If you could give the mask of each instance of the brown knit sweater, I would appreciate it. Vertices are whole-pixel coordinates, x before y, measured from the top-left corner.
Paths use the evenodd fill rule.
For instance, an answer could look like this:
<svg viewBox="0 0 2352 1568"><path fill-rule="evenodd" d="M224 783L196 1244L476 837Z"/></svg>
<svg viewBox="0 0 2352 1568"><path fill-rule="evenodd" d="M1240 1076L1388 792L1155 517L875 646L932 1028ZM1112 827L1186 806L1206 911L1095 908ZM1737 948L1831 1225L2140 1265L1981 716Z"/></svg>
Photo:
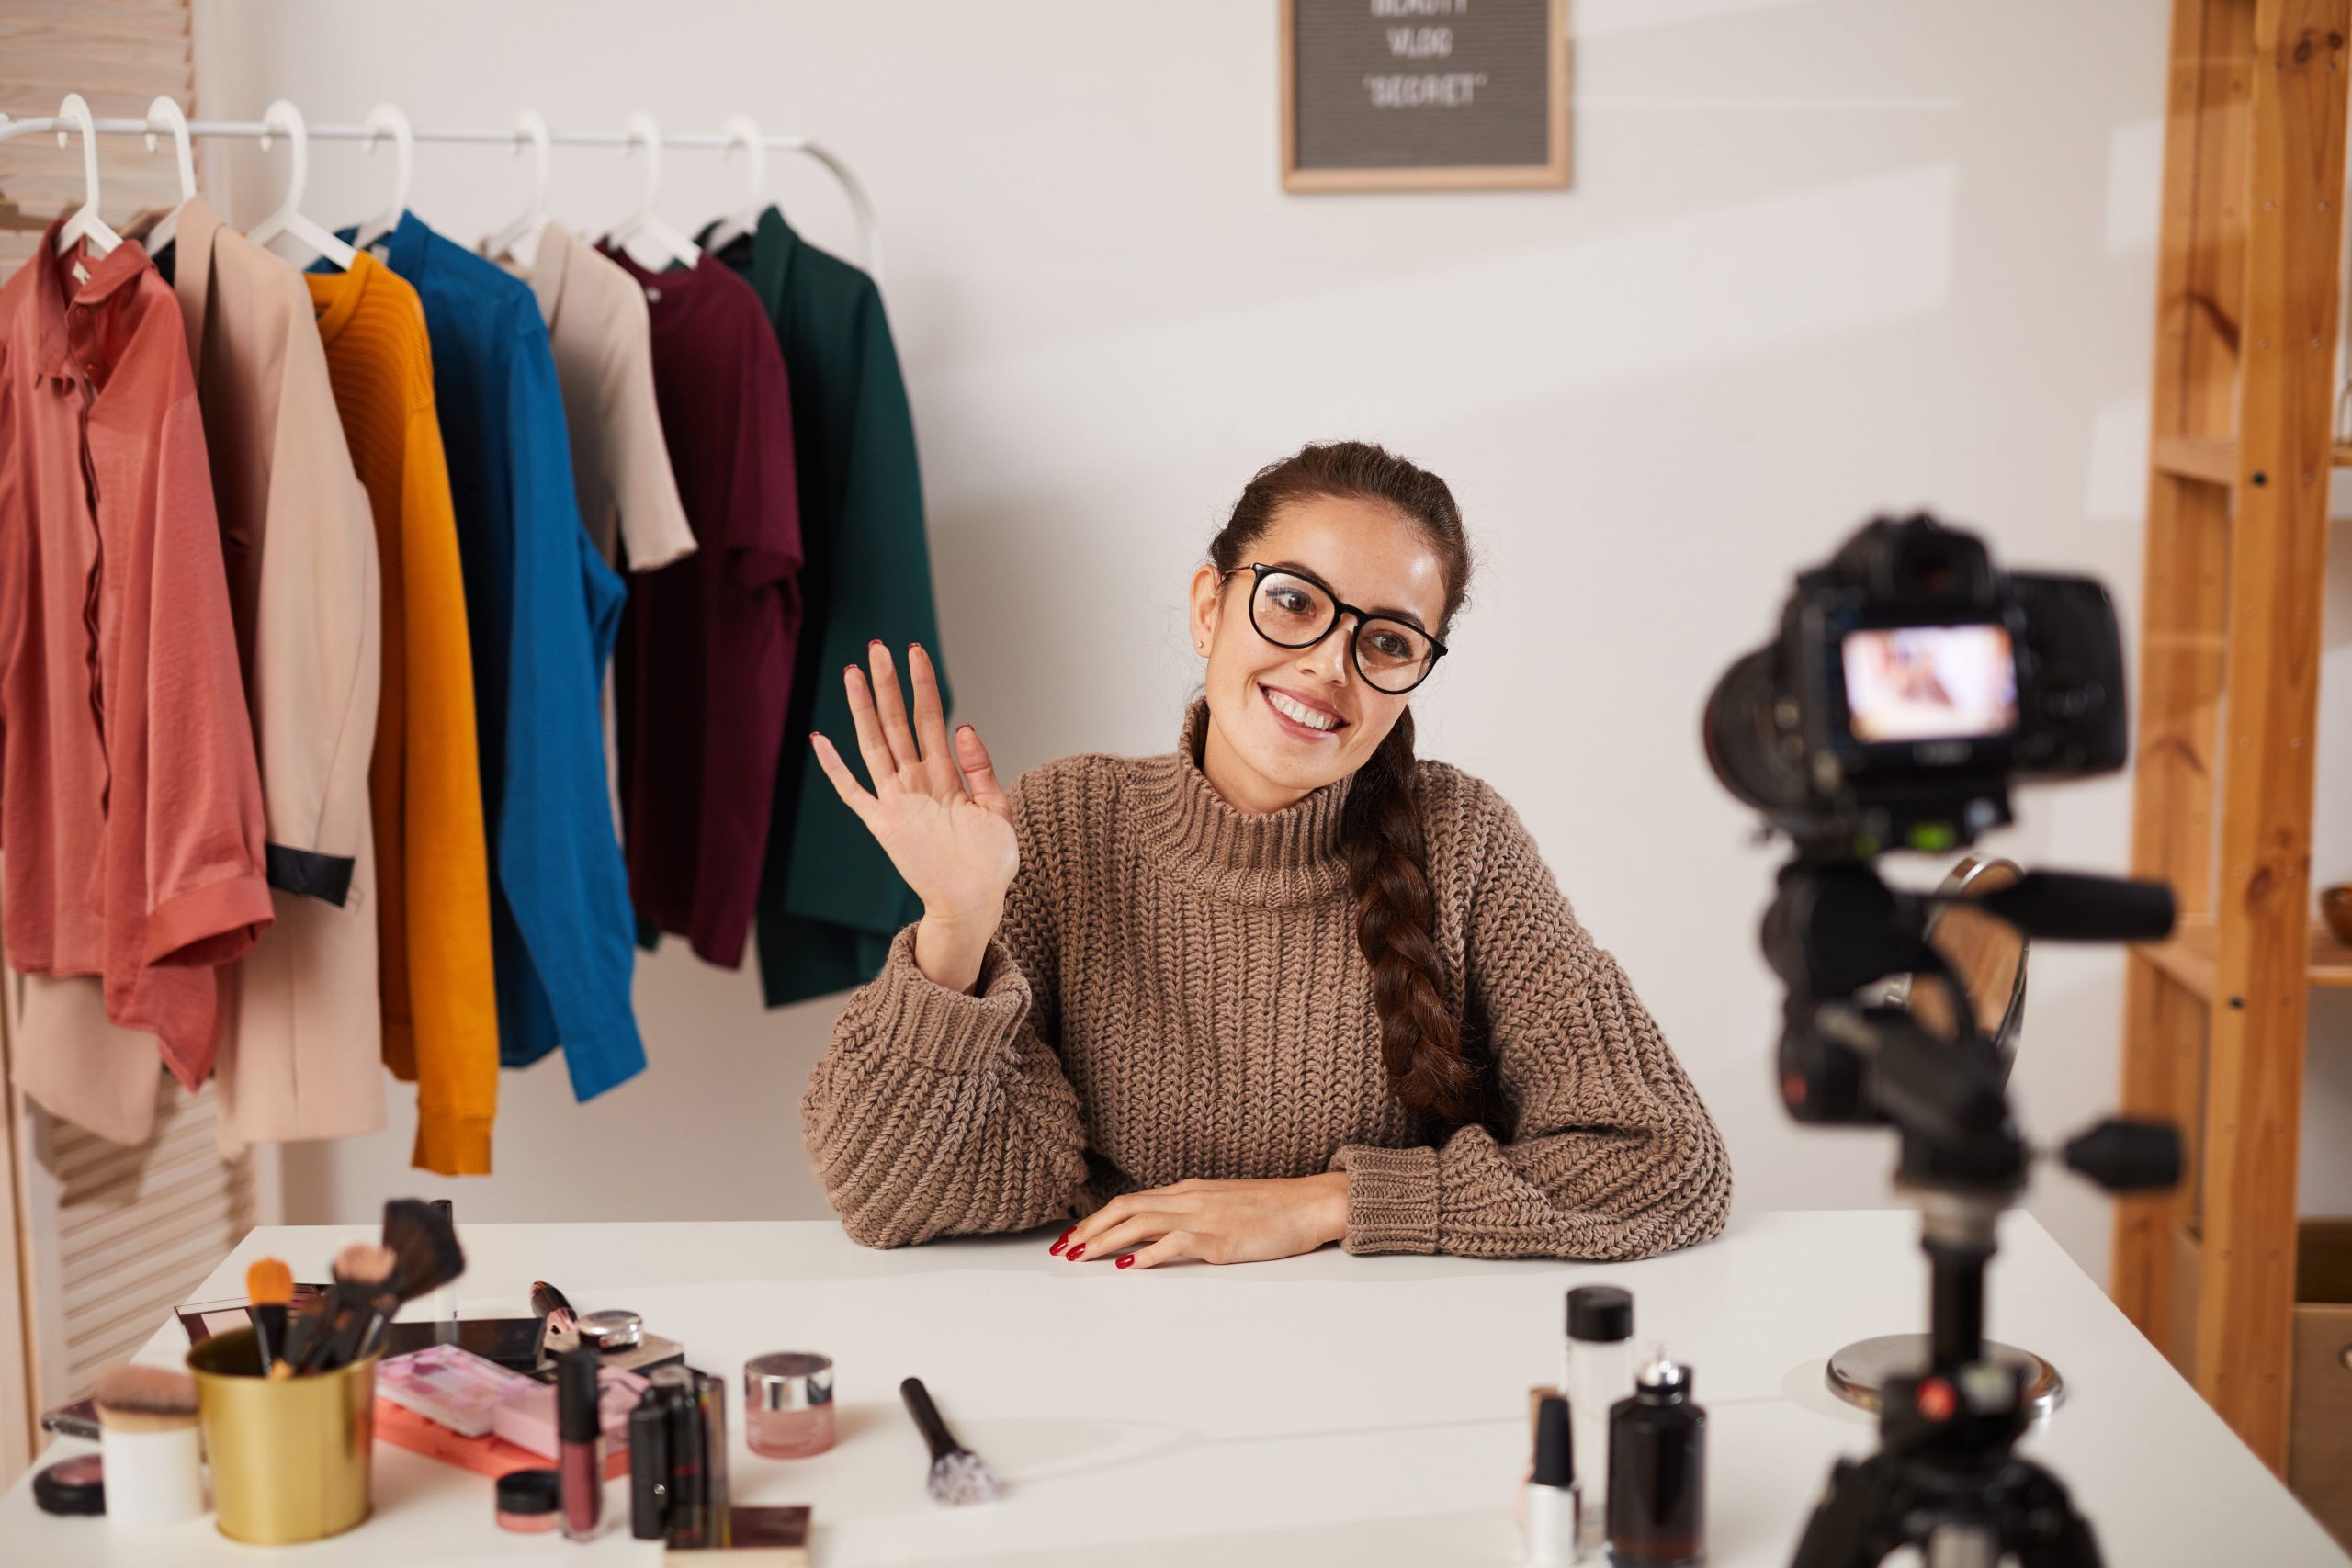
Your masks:
<svg viewBox="0 0 2352 1568"><path fill-rule="evenodd" d="M1181 1181L1350 1172L1346 1250L1618 1259L1650 1255L1713 1237L1724 1225L1732 1182L1720 1134L1623 970L1578 922L1515 810L1487 784L1442 761L1419 760L1417 773L1448 1006L1479 1020L1516 1122L1510 1143L1469 1126L1435 1148L1415 1143L1382 1065L1369 967L1358 948L1339 829L1351 774L1273 814L1244 815L1226 804L1198 768L1207 704L1193 701L1178 751L1142 759L1085 753L1032 769L1009 792L1021 863L972 995L937 986L913 964L913 924L897 932L883 970L847 1002L801 1102L815 1173L854 1239L878 1247L1069 1221L1123 1191Z"/></svg>

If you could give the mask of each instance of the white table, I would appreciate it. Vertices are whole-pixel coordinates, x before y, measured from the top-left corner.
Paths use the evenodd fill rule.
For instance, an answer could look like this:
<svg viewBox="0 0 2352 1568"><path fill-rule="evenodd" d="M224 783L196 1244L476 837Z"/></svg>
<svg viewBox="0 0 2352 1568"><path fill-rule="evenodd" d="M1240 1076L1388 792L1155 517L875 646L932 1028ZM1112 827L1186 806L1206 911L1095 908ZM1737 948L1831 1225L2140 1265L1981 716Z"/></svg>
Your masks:
<svg viewBox="0 0 2352 1568"><path fill-rule="evenodd" d="M780 1348L819 1348L837 1359L840 1442L830 1455L792 1463L759 1461L741 1446L740 1391L732 1395L736 1501L813 1504L821 1565L941 1562L1048 1568L1141 1564L1505 1564L1517 1561L1512 1494L1527 1459L1526 1388L1558 1377L1566 1287L1607 1280L1634 1291L1638 1339L1659 1338L1695 1368L1695 1394L1711 1414L1709 1535L1718 1568L1783 1565L1836 1455L1870 1449L1874 1428L1823 1389L1824 1357L1848 1339L1920 1325L1925 1287L1913 1213L1901 1210L1747 1214L1715 1244L1634 1266L1318 1254L1275 1263L1128 1271L1048 1257L1049 1232L876 1253L825 1223L469 1226L461 1232L470 1265L457 1292L465 1315L517 1314L536 1277L556 1281L581 1309L631 1306L705 1368L735 1378L748 1355ZM2054 1358L2069 1384L2066 1403L2026 1450L2054 1469L2093 1521L2113 1568L2294 1568L2347 1559L2030 1216L2009 1215L1992 1276L1990 1329ZM143 1537L39 1513L24 1478L0 1497L0 1563L282 1564L653 1563L660 1548L628 1538L626 1482L607 1488L608 1536L584 1548L496 1529L488 1479L379 1443L371 1521L328 1542L265 1551L231 1544L207 1520ZM906 1374L922 1375L960 1438L995 1466L1007 1495L994 1506L951 1512L930 1506L921 1486L928 1457L896 1393ZM237 1296L249 1260L275 1253L311 1280L361 1228L256 1229L204 1284L197 1300ZM166 1324L140 1359L175 1362L185 1338Z"/></svg>

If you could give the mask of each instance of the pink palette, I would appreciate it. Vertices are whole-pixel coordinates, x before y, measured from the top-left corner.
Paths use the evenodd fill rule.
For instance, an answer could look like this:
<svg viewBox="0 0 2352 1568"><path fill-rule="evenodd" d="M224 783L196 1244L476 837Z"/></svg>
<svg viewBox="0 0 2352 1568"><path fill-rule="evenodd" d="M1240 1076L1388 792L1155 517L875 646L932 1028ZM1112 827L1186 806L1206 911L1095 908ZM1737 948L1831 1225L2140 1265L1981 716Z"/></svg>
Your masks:
<svg viewBox="0 0 2352 1568"><path fill-rule="evenodd" d="M454 1345L437 1345L381 1361L376 1372L377 1397L401 1405L466 1437L478 1437L492 1432L500 1407L534 1391L552 1396L552 1390L532 1379L512 1371Z"/></svg>

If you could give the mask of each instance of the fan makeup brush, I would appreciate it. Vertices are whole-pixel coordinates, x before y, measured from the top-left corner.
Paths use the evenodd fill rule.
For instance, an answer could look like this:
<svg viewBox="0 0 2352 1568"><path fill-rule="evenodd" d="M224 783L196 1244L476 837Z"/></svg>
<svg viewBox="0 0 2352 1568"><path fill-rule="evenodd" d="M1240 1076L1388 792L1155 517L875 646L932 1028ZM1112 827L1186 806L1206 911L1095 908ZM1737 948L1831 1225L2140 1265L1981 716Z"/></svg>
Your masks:
<svg viewBox="0 0 2352 1568"><path fill-rule="evenodd" d="M245 1277L261 1371L266 1376L287 1348L288 1305L294 1292L291 1268L282 1259L266 1257L251 1265Z"/></svg>
<svg viewBox="0 0 2352 1568"><path fill-rule="evenodd" d="M910 1376L899 1384L902 1397L931 1449L933 1459L927 1483L931 1498L944 1506L963 1506L995 1501L999 1494L998 1483L987 1464L957 1442L946 1427L921 1379Z"/></svg>
<svg viewBox="0 0 2352 1568"><path fill-rule="evenodd" d="M396 1200L386 1202L381 1244L395 1257L395 1268L369 1303L369 1315L355 1349L355 1359L365 1357L377 1346L385 1329L405 1302L441 1289L463 1272L465 1259L447 1207L417 1200Z"/></svg>
<svg viewBox="0 0 2352 1568"><path fill-rule="evenodd" d="M395 1253L379 1244L352 1243L338 1253L333 1267L334 1280L320 1312L302 1320L311 1328L299 1349L290 1358L292 1373L300 1374L327 1371L345 1364L356 1351L361 1337L370 1322L374 1299L385 1287L398 1265Z"/></svg>

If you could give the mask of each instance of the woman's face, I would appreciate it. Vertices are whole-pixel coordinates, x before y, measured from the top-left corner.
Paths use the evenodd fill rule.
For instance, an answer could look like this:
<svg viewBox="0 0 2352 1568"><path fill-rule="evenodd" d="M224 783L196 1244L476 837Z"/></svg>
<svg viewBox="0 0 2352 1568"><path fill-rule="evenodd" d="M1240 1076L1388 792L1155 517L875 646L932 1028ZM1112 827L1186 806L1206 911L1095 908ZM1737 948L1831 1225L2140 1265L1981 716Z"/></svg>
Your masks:
<svg viewBox="0 0 2352 1568"><path fill-rule="evenodd" d="M1410 695L1384 693L1367 684L1349 650L1356 617L1344 612L1321 643L1288 649L1262 638L1253 627L1249 604L1256 581L1250 561L1300 570L1326 585L1338 599L1376 614L1395 614L1439 634L1447 593L1442 563L1418 527L1387 504L1362 500L1313 497L1284 502L1239 570L1220 581L1213 564L1201 567L1193 581L1191 622L1196 649L1207 655L1208 726L1203 771L1235 809L1258 813L1277 810L1357 769L1377 750L1408 705ZM1318 730L1282 713L1272 700L1277 694L1322 715L1333 728Z"/></svg>

